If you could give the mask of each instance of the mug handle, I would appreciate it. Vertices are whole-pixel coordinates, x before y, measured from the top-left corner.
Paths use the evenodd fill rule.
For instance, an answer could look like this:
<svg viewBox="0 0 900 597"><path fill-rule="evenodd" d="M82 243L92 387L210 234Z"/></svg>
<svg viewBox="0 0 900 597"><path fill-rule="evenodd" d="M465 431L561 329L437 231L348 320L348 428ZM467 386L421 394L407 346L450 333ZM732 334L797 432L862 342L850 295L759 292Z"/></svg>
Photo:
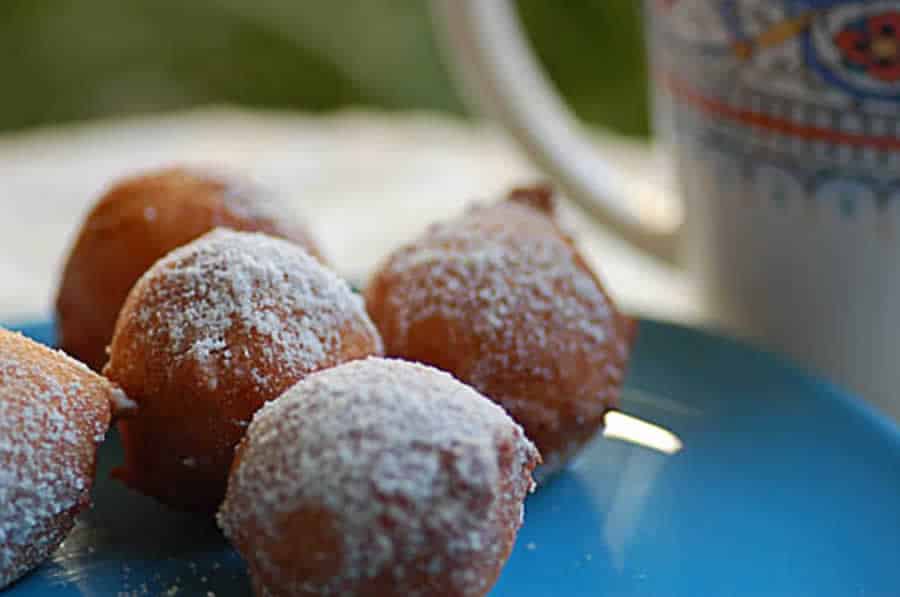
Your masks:
<svg viewBox="0 0 900 597"><path fill-rule="evenodd" d="M631 244L670 263L676 261L680 226L665 226L641 213L629 198L640 192L641 181L627 181L614 167L599 156L574 116L548 80L528 44L511 0L433 0L433 14L444 36L452 68L467 92L507 128L543 169L558 181L571 199L599 222L610 228Z"/></svg>

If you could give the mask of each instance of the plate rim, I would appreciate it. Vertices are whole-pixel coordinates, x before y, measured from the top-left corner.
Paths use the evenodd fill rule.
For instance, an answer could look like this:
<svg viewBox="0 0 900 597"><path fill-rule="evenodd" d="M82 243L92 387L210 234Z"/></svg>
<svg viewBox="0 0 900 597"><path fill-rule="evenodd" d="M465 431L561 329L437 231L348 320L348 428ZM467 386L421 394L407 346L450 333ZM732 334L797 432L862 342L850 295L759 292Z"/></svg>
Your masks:
<svg viewBox="0 0 900 597"><path fill-rule="evenodd" d="M705 342L711 342L726 346L731 350L760 355L768 361L766 366L780 369L784 372L801 379L860 417L867 423L874 426L884 435L890 438L894 448L900 450L900 423L875 405L835 382L824 377L787 356L754 344L746 339L731 334L727 331L666 320L644 317L636 317L637 327L637 343L642 336L641 329L649 326L666 333L673 333L701 338ZM0 327L25 333L29 330L54 329L55 325L54 318L24 317L15 317L7 319L0 318Z"/></svg>

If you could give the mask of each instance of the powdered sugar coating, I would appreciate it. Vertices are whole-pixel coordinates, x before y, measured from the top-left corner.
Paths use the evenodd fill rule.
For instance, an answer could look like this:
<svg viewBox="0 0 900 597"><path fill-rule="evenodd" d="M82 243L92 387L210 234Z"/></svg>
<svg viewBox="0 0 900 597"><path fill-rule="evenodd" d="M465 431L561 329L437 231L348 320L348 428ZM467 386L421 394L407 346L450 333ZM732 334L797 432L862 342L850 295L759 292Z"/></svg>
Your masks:
<svg viewBox="0 0 900 597"><path fill-rule="evenodd" d="M523 498L533 485L530 474L537 461L537 452L521 430L499 407L443 372L417 364L372 358L349 363L311 375L256 413L238 457L218 519L224 531L248 559L258 583L268 587L273 595L368 595L369 586L385 595L430 595L440 585L442 595L484 595L491 586L509 552L523 513ZM278 546L292 541L284 521L296 512L320 509L338 543L334 550L304 556L319 559L331 575L305 575L279 566Z"/></svg>
<svg viewBox="0 0 900 597"><path fill-rule="evenodd" d="M10 583L49 556L63 540L73 525L75 515L89 503L96 447L104 438L110 419L110 401L116 392L111 385L79 363L58 352L54 352L16 334L0 330L0 588Z"/></svg>
<svg viewBox="0 0 900 597"><path fill-rule="evenodd" d="M552 373L531 358L546 351L562 354L572 352L575 347L561 342L559 332L566 331L579 335L594 349L602 350L607 340L609 323L613 315L609 299L563 238L555 234L524 234L516 225L515 219L499 222L480 219L482 209L477 207L461 219L432 226L420 241L396 253L385 270L386 276L410 281L403 288L404 292L392 294L389 300L395 312L395 327L390 335L395 344L402 346L413 326L436 315L448 320L469 322L475 334L496 348L483 356L472 374L471 381L476 387L499 369L519 368L539 377L549 377ZM503 207L507 211L528 213L528 207L511 204ZM522 320L522 326L510 325L512 319ZM444 300L448 294L456 300Z"/></svg>
<svg viewBox="0 0 900 597"><path fill-rule="evenodd" d="M217 189L228 217L221 220L235 219L240 225L225 221L218 223L223 227L231 229L250 232L254 231L289 240L301 246L311 255L320 261L325 261L318 246L304 222L296 218L283 195L274 188L262 183L258 180L229 171L225 168L208 166L203 167L193 166L161 171L161 174L182 175L200 182L204 181L210 186Z"/></svg>
<svg viewBox="0 0 900 597"><path fill-rule="evenodd" d="M628 352L626 324L600 283L552 217L552 203L548 194L540 189L514 192L513 199L491 205L477 206L459 218L431 226L421 238L391 255L366 291L370 311L383 336L388 355L424 362L448 371L502 405L521 424L540 449L546 463L538 474L548 474L557 468L598 428L606 411L615 406Z"/></svg>
<svg viewBox="0 0 900 597"><path fill-rule="evenodd" d="M317 245L302 221L298 220L277 194L249 179L224 170L176 167L152 171L117 181L95 205L85 219L65 266L57 299L58 340L63 348L96 370L100 370L108 360L106 349L112 337L117 317L131 289L145 271L171 250L184 245L217 227L260 232L287 239L305 248L314 256L319 256Z"/></svg>
<svg viewBox="0 0 900 597"><path fill-rule="evenodd" d="M220 181L222 185L222 199L228 210L239 217L249 221L258 220L267 220L277 225L292 224L296 225L285 217L289 210L278 194L273 189L263 185L255 180L235 176L227 172L211 169L200 171L196 173L201 177L204 173L208 178Z"/></svg>
<svg viewBox="0 0 900 597"><path fill-rule="evenodd" d="M265 235L219 229L175 251L156 263L135 285L119 318L106 372L139 405L136 415L122 422L127 458L126 482L171 504L198 509L214 509L221 499L233 449L255 411L309 373L348 360L382 353L381 339L365 311L361 298L343 281L298 246Z"/></svg>
<svg viewBox="0 0 900 597"><path fill-rule="evenodd" d="M213 390L224 367L228 368L233 349L250 350L247 346L234 347L228 337L235 333L243 337L259 337L256 359L260 366L247 371L261 391L271 391L279 375L263 374L260 369L279 372L289 368L308 372L318 368L341 350L342 332L350 325L359 325L375 339L379 335L368 318L359 316L365 311L362 299L352 291L347 283L294 244L258 233L244 233L219 228L162 259L141 278L132 294L141 300L131 302L134 309L130 316L139 318L150 342L161 341L176 362L190 361L196 364Z"/></svg>

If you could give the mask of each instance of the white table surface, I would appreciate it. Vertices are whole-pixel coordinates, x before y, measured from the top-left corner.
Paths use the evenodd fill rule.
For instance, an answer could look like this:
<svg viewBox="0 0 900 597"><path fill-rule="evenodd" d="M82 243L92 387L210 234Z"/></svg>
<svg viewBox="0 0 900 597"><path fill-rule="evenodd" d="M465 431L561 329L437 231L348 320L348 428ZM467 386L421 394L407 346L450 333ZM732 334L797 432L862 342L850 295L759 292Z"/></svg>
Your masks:
<svg viewBox="0 0 900 597"><path fill-rule="evenodd" d="M224 108L213 108L161 116L114 120L40 129L0 137L0 320L11 321L49 316L63 259L85 212L114 179L144 169L180 163L223 165L244 171L283 191L292 206L306 217L334 265L343 275L362 280L388 251L418 234L430 222L459 212L471 200L498 197L510 186L541 179L540 175L503 132L488 126L434 114L344 112L325 117L282 113L264 113ZM685 275L637 252L572 210L565 215L587 256L606 281L613 295L629 313L693 323L702 319L702 307ZM628 174L654 180L658 169L646 145L601 135L597 147Z"/></svg>

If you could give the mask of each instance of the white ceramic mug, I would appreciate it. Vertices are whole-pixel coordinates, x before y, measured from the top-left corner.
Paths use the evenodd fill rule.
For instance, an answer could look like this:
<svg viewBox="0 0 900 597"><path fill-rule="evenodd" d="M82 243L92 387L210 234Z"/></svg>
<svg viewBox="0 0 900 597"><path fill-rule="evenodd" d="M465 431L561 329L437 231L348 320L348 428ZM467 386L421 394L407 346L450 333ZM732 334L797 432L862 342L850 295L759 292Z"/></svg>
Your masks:
<svg viewBox="0 0 900 597"><path fill-rule="evenodd" d="M651 51L657 133L673 161L685 209L684 223L673 229L653 224L628 200L635 183L603 162L545 77L526 42L511 0L437 0L434 6L462 81L578 203L634 244L667 260L679 260L695 274L719 319L736 331L803 361L900 417L900 0L646 0L644 7Z"/></svg>

